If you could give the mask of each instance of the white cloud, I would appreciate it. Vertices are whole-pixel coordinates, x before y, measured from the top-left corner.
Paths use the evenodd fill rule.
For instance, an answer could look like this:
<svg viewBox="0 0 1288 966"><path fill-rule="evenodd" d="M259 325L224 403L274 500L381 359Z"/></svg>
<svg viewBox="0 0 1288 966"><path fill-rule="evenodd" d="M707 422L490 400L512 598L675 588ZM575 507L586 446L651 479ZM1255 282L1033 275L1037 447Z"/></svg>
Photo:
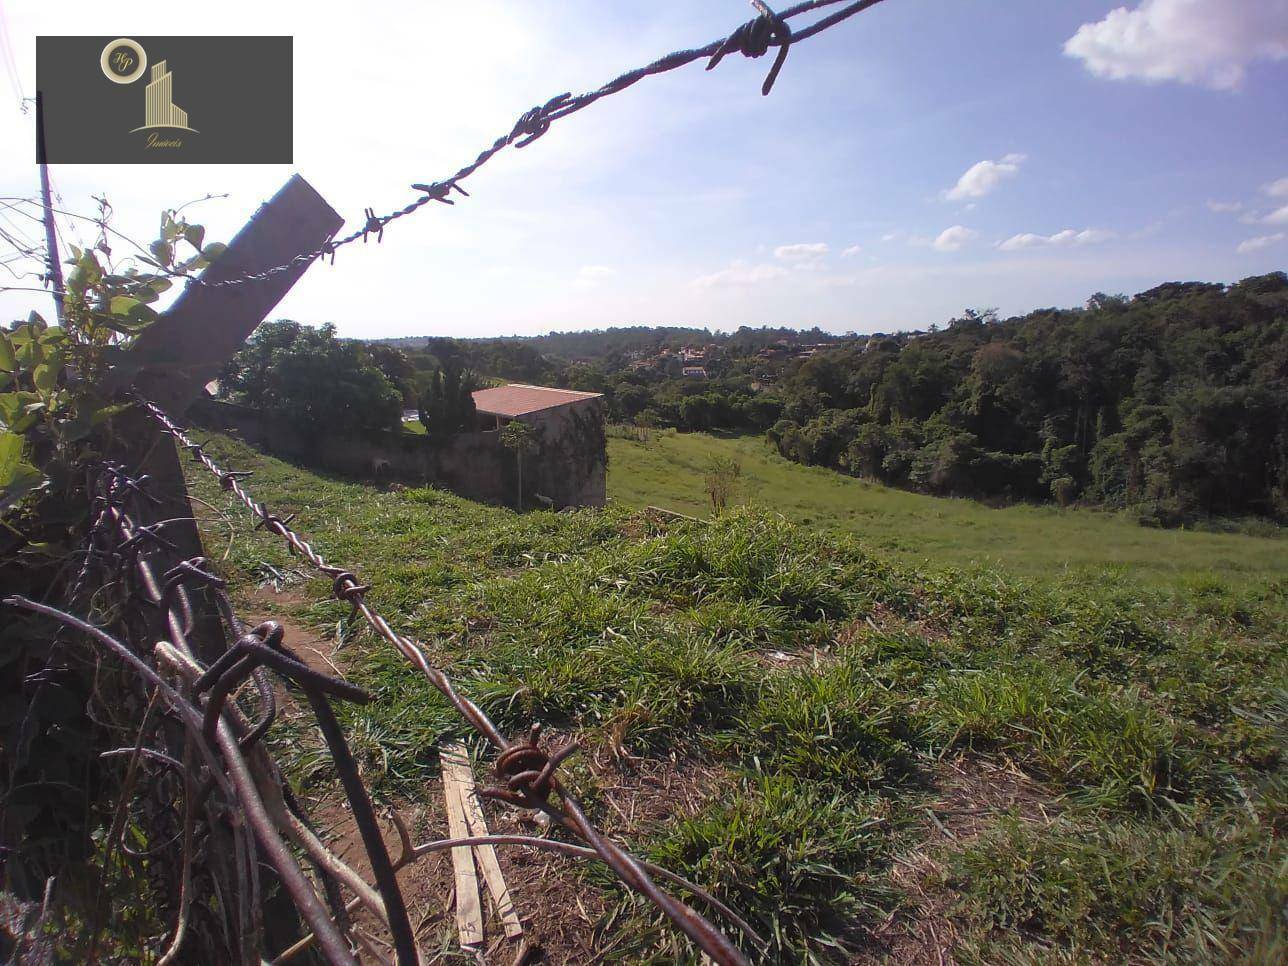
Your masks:
<svg viewBox="0 0 1288 966"><path fill-rule="evenodd" d="M1248 225L1259 225L1263 224L1274 225L1288 225L1288 205L1284 205L1267 213L1254 209L1243 212L1238 219L1241 224Z"/></svg>
<svg viewBox="0 0 1288 966"><path fill-rule="evenodd" d="M767 264L752 265L742 261L734 261L728 268L696 278L690 283L694 288L703 289L728 286L749 286L784 276L787 272L779 266Z"/></svg>
<svg viewBox="0 0 1288 966"><path fill-rule="evenodd" d="M1205 203L1209 210L1216 213L1233 213L1241 211L1243 207L1242 203L1237 201L1229 202L1224 202L1210 200Z"/></svg>
<svg viewBox="0 0 1288 966"><path fill-rule="evenodd" d="M1152 83L1170 81L1200 85L1219 90L1237 90L1244 81L1249 64L1259 60L1280 60L1288 58L1288 0L1143 0L1133 9L1118 6L1098 22L1083 24L1064 46L1065 55L1081 60L1092 74L1115 80L1137 79Z"/></svg>
<svg viewBox="0 0 1288 966"><path fill-rule="evenodd" d="M578 271L574 284L581 289L594 289L611 279L615 278L618 274L617 270L609 266L592 264L582 266Z"/></svg>
<svg viewBox="0 0 1288 966"><path fill-rule="evenodd" d="M852 257L856 256L862 252L862 246L858 244L854 244L844 249L841 253L843 257Z"/></svg>
<svg viewBox="0 0 1288 966"><path fill-rule="evenodd" d="M1026 159L1026 155L1013 153L1006 155L999 160L983 160L973 165L962 174L954 187L945 191L943 195L946 200L957 201L982 197L990 193L1003 181L1017 174L1020 166Z"/></svg>
<svg viewBox="0 0 1288 966"><path fill-rule="evenodd" d="M899 236L899 232L891 232L883 235L880 239L884 242L890 242L896 240Z"/></svg>
<svg viewBox="0 0 1288 966"><path fill-rule="evenodd" d="M781 260L795 262L818 258L828 253L830 247L824 241L815 243L803 243L780 245L774 249L774 256Z"/></svg>
<svg viewBox="0 0 1288 966"><path fill-rule="evenodd" d="M1288 177L1284 177L1263 186L1265 193L1275 198L1288 198Z"/></svg>
<svg viewBox="0 0 1288 966"><path fill-rule="evenodd" d="M1258 251L1277 244L1284 241L1287 235L1281 231L1273 234L1255 237L1241 242L1236 248L1236 252L1240 254L1246 254Z"/></svg>
<svg viewBox="0 0 1288 966"><path fill-rule="evenodd" d="M1288 204L1265 216L1262 220L1263 223L1274 225L1288 225Z"/></svg>
<svg viewBox="0 0 1288 966"><path fill-rule="evenodd" d="M580 268L578 275L578 281L586 283L593 283L605 280L613 277L617 275L617 270L611 267L602 265L585 265Z"/></svg>
<svg viewBox="0 0 1288 966"><path fill-rule="evenodd" d="M942 252L955 252L961 249L964 245L978 236L977 232L961 225L956 225L946 229L936 237L933 243L934 248Z"/></svg>
<svg viewBox="0 0 1288 966"><path fill-rule="evenodd" d="M1115 238L1115 233L1107 230L1089 228L1080 231L1072 229L1067 229L1048 236L1032 233L1020 233L996 245L1001 251L1012 251L1042 247L1066 247L1096 244Z"/></svg>

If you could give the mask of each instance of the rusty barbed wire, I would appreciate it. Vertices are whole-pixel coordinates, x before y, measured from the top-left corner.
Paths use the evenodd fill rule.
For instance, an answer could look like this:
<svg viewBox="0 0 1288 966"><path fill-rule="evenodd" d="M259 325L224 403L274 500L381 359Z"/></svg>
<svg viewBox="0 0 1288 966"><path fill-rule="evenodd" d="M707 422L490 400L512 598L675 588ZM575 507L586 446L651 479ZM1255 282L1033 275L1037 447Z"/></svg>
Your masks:
<svg viewBox="0 0 1288 966"><path fill-rule="evenodd" d="M145 478L133 479L120 466L105 466L106 485L96 497L86 563L110 564L131 599L153 610L165 637L151 652L155 667L109 633L67 612L17 596L4 602L46 616L88 635L118 656L162 698L186 731L183 752L143 746L143 730L132 753L131 769L141 757L187 776L186 762L194 749L208 772L194 794L185 794L185 814L217 788L226 801L238 803L243 820L233 824L236 920L233 930L245 959L256 959L253 939L262 928L258 861L271 866L311 932L287 953L317 942L330 962L356 963L354 948L346 940L348 910L360 902L389 927L399 964L418 962L415 943L394 873L411 859L451 844L447 840L413 848L395 815L404 848L399 860L391 862L366 791L327 697L365 701L362 691L307 667L285 648L280 627L268 621L248 631L234 615L221 581L200 557L174 561L176 546L161 534L165 521L141 525L129 507L154 503ZM717 964L745 964L744 955L709 921L659 887L652 875L687 889L726 916L761 949L766 944L741 917L703 889L664 869L636 858L594 828L576 797L559 781L558 767L579 748L574 741L553 750L541 745L539 724L521 741L509 741L479 706L457 692L449 676L429 662L419 644L398 632L365 600L368 589L354 573L329 563L283 519L252 498L240 482L247 474L220 468L155 402L136 396L148 415L257 518L256 526L281 536L290 550L332 581L332 594L398 650L496 751L496 787L481 789L483 795L522 808L540 810L586 845L546 842L544 846L601 859L627 888L646 898ZM455 204L452 194L469 197L461 183L507 147L524 148L548 132L552 124L642 80L706 58L709 71L734 52L754 59L778 48L761 90L769 94L792 46L882 1L854 0L796 32L787 21L844 2L840 0L806 0L777 14L762 0L750 0L758 15L725 37L701 47L673 52L576 97L564 92L529 110L477 157L444 180L411 185L420 197L383 216L367 206L359 229L267 270L206 279L161 265L165 274L211 288L244 284L298 268L357 241L382 243L385 226L432 203ZM304 692L335 765L377 881L375 890L320 843L293 801L261 741L276 719L276 701L263 673L266 666ZM218 655L198 655L189 640L194 628L193 587L212 596L234 643ZM187 849L179 917L163 962L171 962L182 945L189 903ZM258 719L249 721L230 697L249 679L259 694ZM288 841L310 858L325 892L325 907L288 846ZM356 894L348 907L339 899L338 881ZM27 258L35 250L6 235L5 240ZM155 561L168 555L171 563L158 574ZM168 683L158 669L162 667L186 693ZM489 836L498 842L525 837ZM185 819L185 843L192 825Z"/></svg>
<svg viewBox="0 0 1288 966"><path fill-rule="evenodd" d="M186 279L189 284L217 288L263 280L329 255L333 264L337 249L361 240L364 244L373 237L378 244L383 241L385 227L433 202L454 205L453 192L467 198L469 194L460 184L507 147L524 148L543 136L556 121L578 112L604 98L619 93L647 77L669 72L706 58L708 71L714 68L729 54L738 53L751 58L760 57L776 46L779 50L762 86L762 95L769 95L791 47L876 5L883 0L856 0L795 32L787 21L842 3L846 0L805 0L777 14L762 0L750 0L758 15L735 29L729 35L699 47L671 52L646 65L624 72L597 89L575 96L566 91L522 113L510 130L496 138L493 143L455 173L441 180L410 185L420 196L404 206L382 215L370 207L364 209L361 227L340 238L330 240L283 263L260 271L239 273L225 278L209 278L160 266L171 277ZM206 273L217 268L217 261Z"/></svg>
<svg viewBox="0 0 1288 966"><path fill-rule="evenodd" d="M718 964L746 964L745 956L705 918L661 889L638 859L599 832L590 821L576 797L558 780L558 765L578 749L575 741L553 751L540 746L540 724L533 725L525 741L510 742L479 706L459 693L445 672L431 664L418 643L394 630L390 623L365 600L369 586L360 583L354 572L328 563L320 553L288 525L293 516L279 517L251 496L240 482L250 474L223 468L155 403L136 393L135 400L175 442L217 479L221 488L237 499L257 518L255 529L266 529L282 538L292 553L332 580L332 596L351 605L351 617L361 616L371 629L393 646L433 685L474 729L500 752L493 768L499 786L479 790L483 796L541 812L586 843L627 887L649 899L669 920ZM763 946L763 940L747 928L751 940ZM550 795L559 797L559 806L551 802ZM745 921L734 919L741 929L746 927Z"/></svg>
<svg viewBox="0 0 1288 966"><path fill-rule="evenodd" d="M176 561L177 546L158 532L171 520L139 524L133 512L148 512L158 504L147 476L132 478L121 466L109 462L101 465L103 485L94 496L96 559L108 569L106 583L119 583L126 595L125 612L145 615L141 644L132 648L104 630L64 611L17 596L6 598L5 604L58 620L62 625L85 633L119 657L155 691L186 730L185 749L194 748L208 769L196 795L185 796L185 813L219 787L225 802L235 805L243 820L233 826L237 888L220 893L235 896L238 905L236 930L243 960L259 961L253 938L260 931L260 886L256 863L266 858L331 962L356 964L356 959L332 918L336 910L324 907L282 838L283 812L291 808L267 803L266 794L286 801L279 772L258 743L275 713L270 698L262 720L251 726L228 697L245 676L254 675L262 703L271 692L257 664L269 663L279 675L303 689L325 734L325 693L355 701L367 696L347 683L310 670L284 648L274 625L264 624L246 632L223 591L224 584L200 556ZM233 665L205 669L190 640L195 625L190 592L194 587L213 595L228 632L237 637ZM334 746L338 725L326 737L342 779L348 762L349 779L343 783L366 846L373 834L383 848L371 806L349 753ZM399 965L417 963L412 935L399 892L384 895L383 882L381 912L400 952ZM165 750L149 748L149 759L173 766L179 759ZM182 929L177 927L168 960L182 943ZM185 891L177 919L184 923L189 903ZM162 664L187 692L166 682ZM205 687L212 692L203 711L198 698ZM145 731L141 729L135 757L142 755ZM315 862L319 877L326 883L327 869ZM379 855L371 850L372 868L379 871ZM266 661L265 648L275 655ZM251 653L258 663L244 659Z"/></svg>

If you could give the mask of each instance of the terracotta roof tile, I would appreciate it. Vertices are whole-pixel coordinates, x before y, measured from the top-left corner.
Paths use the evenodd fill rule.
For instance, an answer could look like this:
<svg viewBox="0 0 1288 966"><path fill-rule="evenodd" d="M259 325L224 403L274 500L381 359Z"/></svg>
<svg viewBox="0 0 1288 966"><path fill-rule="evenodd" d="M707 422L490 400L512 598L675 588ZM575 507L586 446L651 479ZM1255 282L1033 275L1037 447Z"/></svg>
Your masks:
<svg viewBox="0 0 1288 966"><path fill-rule="evenodd" d="M562 406L583 400L601 398L601 394L519 384L511 384L505 386L479 390L472 393L478 412L485 414L512 418Z"/></svg>

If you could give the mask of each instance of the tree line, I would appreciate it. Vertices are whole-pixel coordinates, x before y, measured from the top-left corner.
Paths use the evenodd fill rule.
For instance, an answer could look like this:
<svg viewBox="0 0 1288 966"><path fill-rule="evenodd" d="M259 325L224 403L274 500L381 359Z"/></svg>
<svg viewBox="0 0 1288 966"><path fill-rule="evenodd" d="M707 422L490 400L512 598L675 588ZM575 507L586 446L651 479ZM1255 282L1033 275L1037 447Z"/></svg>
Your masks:
<svg viewBox="0 0 1288 966"><path fill-rule="evenodd" d="M738 355L720 347L708 356L706 379L682 378L674 361L642 369L586 362L567 365L559 376L570 387L605 392L613 419L686 430L762 431L785 458L928 493L988 499L1139 508L1142 523L1173 526L1198 517L1251 515L1288 520L1288 277L1281 271L1228 285L1196 282L1168 283L1130 297L1094 294L1081 309L1044 309L1004 320L991 311L968 311L931 331L845 338L807 357Z"/></svg>
<svg viewBox="0 0 1288 966"><path fill-rule="evenodd" d="M1288 513L1288 279L1277 272L1229 286L1175 282L1130 297L1095 295L1082 310L1043 310L1003 321L991 313L968 313L939 331L909 340L884 340L811 359L790 374L783 385L784 415L768 435L786 457L902 486L945 494L1141 507L1146 522L1173 524L1195 516L1256 514L1282 520Z"/></svg>
<svg viewBox="0 0 1288 966"><path fill-rule="evenodd" d="M395 428L402 410L417 408L431 434L456 432L472 423L470 391L493 380L522 381L602 393L611 421L692 431L759 432L787 459L918 491L1002 501L1039 501L1139 508L1143 522L1171 526L1196 517L1256 515L1284 521L1288 512L1288 275L1278 272L1229 284L1172 282L1129 297L1097 293L1078 309L1047 308L1004 320L992 311L970 311L926 332L840 336L771 327L726 332L642 326L520 339L422 339L365 343L335 338L334 330L281 322L262 326L220 380L227 394L327 425ZM700 348L704 377L684 376L679 348Z"/></svg>

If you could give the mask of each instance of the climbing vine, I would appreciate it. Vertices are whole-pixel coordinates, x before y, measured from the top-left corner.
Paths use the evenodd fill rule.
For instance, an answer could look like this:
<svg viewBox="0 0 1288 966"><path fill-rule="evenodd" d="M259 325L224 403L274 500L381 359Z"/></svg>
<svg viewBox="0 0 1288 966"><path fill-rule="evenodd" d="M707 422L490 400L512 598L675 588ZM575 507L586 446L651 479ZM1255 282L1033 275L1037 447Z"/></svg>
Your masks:
<svg viewBox="0 0 1288 966"><path fill-rule="evenodd" d="M77 576L88 563L95 473L112 438L112 418L130 405L102 389L109 369L123 364L132 339L158 317L154 304L172 287L174 274L202 269L223 251L222 245L204 243L204 229L169 210L162 214L157 239L120 259L112 250L111 205L99 199L98 238L92 247L68 249L66 280L54 324L37 311L0 331L0 587L104 620L110 616L94 610L102 602L80 586ZM5 891L22 899L39 899L48 877L75 884L95 849L103 818L97 810L106 790L97 755L112 717L111 680L79 643L52 635L48 623L9 615L0 620L0 816L0 877Z"/></svg>

